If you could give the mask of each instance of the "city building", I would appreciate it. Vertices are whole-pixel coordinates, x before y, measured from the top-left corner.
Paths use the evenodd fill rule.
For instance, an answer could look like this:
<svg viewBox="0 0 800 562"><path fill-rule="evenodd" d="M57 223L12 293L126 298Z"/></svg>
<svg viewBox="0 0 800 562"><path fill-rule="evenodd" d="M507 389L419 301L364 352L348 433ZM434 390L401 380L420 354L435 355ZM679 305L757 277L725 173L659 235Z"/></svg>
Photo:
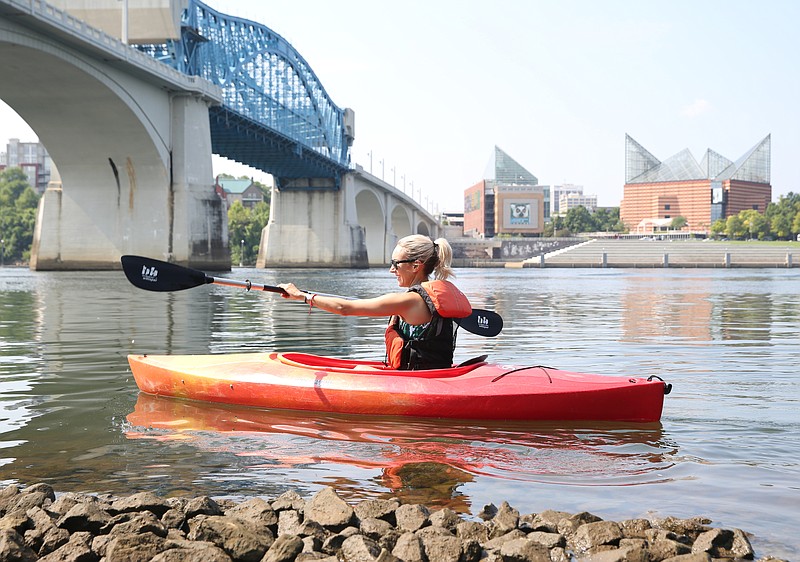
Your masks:
<svg viewBox="0 0 800 562"><path fill-rule="evenodd" d="M620 211L620 218L631 231L643 233L663 229L663 225L680 216L687 220L683 230L707 234L714 221L738 214L742 210L752 209L763 213L771 199L770 169L771 149L771 135L767 136L734 162L709 148L699 164L687 148L662 162L626 134L626 181Z"/></svg>
<svg viewBox="0 0 800 562"><path fill-rule="evenodd" d="M502 234L527 236L539 235L543 232L545 219L550 216L550 187L538 184L537 178L496 145L483 178L479 183L465 190L464 227L464 234L489 238Z"/></svg>
<svg viewBox="0 0 800 562"><path fill-rule="evenodd" d="M51 160L43 144L36 142L21 142L16 137L8 140L5 152L0 152L0 170L10 167L19 167L25 172L28 178L28 182L40 195L46 190L51 174Z"/></svg>
<svg viewBox="0 0 800 562"><path fill-rule="evenodd" d="M552 186L551 215L557 215L562 213L560 206L560 196L572 194L583 195L583 186L571 184L561 184Z"/></svg>
<svg viewBox="0 0 800 562"><path fill-rule="evenodd" d="M571 209L580 206L585 207L588 211L593 213L597 207L597 195L585 195L581 193L562 193L559 198L559 214L566 214Z"/></svg>
<svg viewBox="0 0 800 562"><path fill-rule="evenodd" d="M227 207L230 208L235 201L240 201L244 207L251 208L265 199L262 190L254 183L252 179L239 179L225 178L218 176L215 180L215 189L220 196L226 200Z"/></svg>

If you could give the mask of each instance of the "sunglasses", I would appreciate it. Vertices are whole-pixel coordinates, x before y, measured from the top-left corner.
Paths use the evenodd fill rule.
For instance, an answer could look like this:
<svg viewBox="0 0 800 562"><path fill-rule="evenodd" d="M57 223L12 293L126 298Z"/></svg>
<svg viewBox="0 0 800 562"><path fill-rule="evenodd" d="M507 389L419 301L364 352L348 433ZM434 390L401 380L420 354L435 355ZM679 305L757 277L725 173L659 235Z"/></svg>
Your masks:
<svg viewBox="0 0 800 562"><path fill-rule="evenodd" d="M406 263L412 263L418 261L414 259L408 259L396 260L392 259L391 261L390 259L390 268L392 268L397 269L399 264Z"/></svg>

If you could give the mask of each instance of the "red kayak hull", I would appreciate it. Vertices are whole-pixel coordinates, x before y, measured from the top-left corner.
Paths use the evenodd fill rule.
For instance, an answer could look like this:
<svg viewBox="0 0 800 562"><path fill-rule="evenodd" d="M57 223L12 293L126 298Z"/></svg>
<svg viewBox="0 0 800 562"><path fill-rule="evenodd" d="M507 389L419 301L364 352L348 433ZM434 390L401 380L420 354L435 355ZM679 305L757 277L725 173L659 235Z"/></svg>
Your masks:
<svg viewBox="0 0 800 562"><path fill-rule="evenodd" d="M149 394L204 401L268 408L354 414L471 419L562 420L653 422L660 420L666 386L661 380L574 373L541 366L525 367L484 363L449 369L419 371L399 371L387 369L379 362L345 360L298 353L248 353L211 355L129 355L128 359L139 390Z"/></svg>

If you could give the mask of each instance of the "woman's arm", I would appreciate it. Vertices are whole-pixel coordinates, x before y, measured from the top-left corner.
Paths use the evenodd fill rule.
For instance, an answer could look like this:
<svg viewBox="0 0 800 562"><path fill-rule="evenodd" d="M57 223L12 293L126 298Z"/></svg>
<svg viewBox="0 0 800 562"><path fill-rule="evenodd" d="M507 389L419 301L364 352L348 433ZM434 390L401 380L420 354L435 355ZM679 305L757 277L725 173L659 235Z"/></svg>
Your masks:
<svg viewBox="0 0 800 562"><path fill-rule="evenodd" d="M348 300L338 297L318 295L310 292L301 291L291 283L278 285L288 293L283 297L293 300L303 300L313 307L329 312L345 316L385 316L398 315L411 325L423 324L431 320L431 314L421 296L414 292L390 293L373 298Z"/></svg>

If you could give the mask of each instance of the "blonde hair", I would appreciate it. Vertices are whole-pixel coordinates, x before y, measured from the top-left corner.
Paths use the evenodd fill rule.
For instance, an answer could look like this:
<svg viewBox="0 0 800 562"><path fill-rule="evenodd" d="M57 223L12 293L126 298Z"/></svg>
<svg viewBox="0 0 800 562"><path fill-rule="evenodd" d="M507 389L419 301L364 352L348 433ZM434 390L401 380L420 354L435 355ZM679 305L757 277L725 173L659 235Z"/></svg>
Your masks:
<svg viewBox="0 0 800 562"><path fill-rule="evenodd" d="M404 248L409 258L422 262L425 274L429 276L433 273L436 280L445 280L456 275L451 267L452 259L452 249L448 241L444 238L439 238L433 241L427 236L417 234L404 237L398 241L397 245Z"/></svg>

